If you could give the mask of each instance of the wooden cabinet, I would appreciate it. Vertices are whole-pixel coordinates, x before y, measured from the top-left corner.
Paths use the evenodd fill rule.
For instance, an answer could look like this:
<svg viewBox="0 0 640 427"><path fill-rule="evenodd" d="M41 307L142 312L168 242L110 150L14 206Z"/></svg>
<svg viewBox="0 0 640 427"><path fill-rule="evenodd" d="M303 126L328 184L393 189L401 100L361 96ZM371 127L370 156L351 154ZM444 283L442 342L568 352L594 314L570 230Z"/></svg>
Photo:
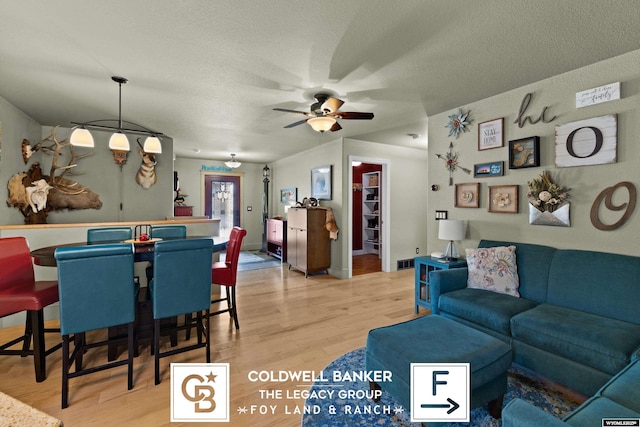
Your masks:
<svg viewBox="0 0 640 427"><path fill-rule="evenodd" d="M268 219L267 222L266 232L267 248L267 254L280 259L285 263L287 260L287 221L276 219Z"/></svg>
<svg viewBox="0 0 640 427"><path fill-rule="evenodd" d="M193 207L191 206L174 206L174 216L193 216Z"/></svg>
<svg viewBox="0 0 640 427"><path fill-rule="evenodd" d="M362 182L363 186L362 199L363 206L362 211L363 216L362 221L363 231L362 235L363 241L363 252L381 255L381 242L380 237L381 215L380 217L382 199L381 201L380 182L381 172L362 173Z"/></svg>
<svg viewBox="0 0 640 427"><path fill-rule="evenodd" d="M326 270L330 267L330 243L329 232L325 227L327 210L323 209L319 209L292 208L288 210L287 231L287 261L289 264L289 269L293 268L301 271L305 273L305 278L310 273Z"/></svg>

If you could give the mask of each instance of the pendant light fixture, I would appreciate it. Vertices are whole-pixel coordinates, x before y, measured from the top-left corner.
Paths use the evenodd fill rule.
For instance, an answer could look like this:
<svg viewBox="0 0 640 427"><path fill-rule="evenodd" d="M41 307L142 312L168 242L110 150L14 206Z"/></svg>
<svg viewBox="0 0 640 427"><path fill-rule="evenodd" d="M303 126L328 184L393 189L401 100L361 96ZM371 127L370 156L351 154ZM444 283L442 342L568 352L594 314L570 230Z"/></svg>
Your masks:
<svg viewBox="0 0 640 427"><path fill-rule="evenodd" d="M241 167L241 162L237 161L235 157L235 154L231 154L231 158L230 160L225 162L225 164L227 167L234 168L234 169L239 167L240 165Z"/></svg>
<svg viewBox="0 0 640 427"><path fill-rule="evenodd" d="M76 126L71 134L70 139L71 145L83 147L94 147L95 143L89 129L102 130L111 130L115 131L111 136L109 140L109 148L112 150L116 164L121 166L125 164L130 147L129 141L126 134L146 135L147 137L142 147L143 151L150 153L162 153L162 148L159 137L165 136L162 133L153 131L135 123L122 120L122 85L128 82L126 78L118 76L112 76L111 79L119 85L119 104L118 119L104 119L81 123L77 122L71 122ZM138 129L132 129L128 127L123 127L123 122ZM117 122L117 126L104 124L109 122Z"/></svg>

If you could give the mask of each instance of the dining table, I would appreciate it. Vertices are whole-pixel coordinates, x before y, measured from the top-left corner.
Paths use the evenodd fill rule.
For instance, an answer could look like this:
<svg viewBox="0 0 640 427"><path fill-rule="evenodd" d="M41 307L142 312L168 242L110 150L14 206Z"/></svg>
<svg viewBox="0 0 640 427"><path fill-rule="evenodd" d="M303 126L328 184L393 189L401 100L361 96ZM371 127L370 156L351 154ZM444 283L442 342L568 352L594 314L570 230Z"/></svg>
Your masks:
<svg viewBox="0 0 640 427"><path fill-rule="evenodd" d="M217 236L189 236L185 237L143 240L135 239L130 239L123 241L104 241L92 243L84 242L65 243L39 248L30 252L35 265L46 267L56 267L55 250L64 247L73 247L95 245L101 245L113 243L131 243L134 247L134 262L153 262L155 243L160 240L176 240L185 239L208 238L213 240L212 255L226 250L229 239ZM139 291L136 312L135 326L137 331L137 343L150 340L153 324L152 305L147 287L141 287ZM115 360L118 356L120 338L126 333L126 326L115 326L108 328L109 343L108 348L108 360ZM175 326L177 318L162 319L161 325ZM177 346L177 336L174 332L170 337L172 346ZM134 353L138 355L137 344Z"/></svg>
<svg viewBox="0 0 640 427"><path fill-rule="evenodd" d="M154 251L154 243L161 239L152 239L144 241L133 239L123 241L104 241L92 243L87 243L86 241L80 242L58 244L40 248L30 251L35 265L54 267L56 266L56 261L54 253L56 249L64 247L72 247L93 245L115 243L132 243L134 246L134 262L138 262L153 261ZM217 236L187 236L186 239L205 238L209 238L213 240L213 248L212 253L217 253L226 250L228 239ZM183 238L163 239L168 240L185 239Z"/></svg>

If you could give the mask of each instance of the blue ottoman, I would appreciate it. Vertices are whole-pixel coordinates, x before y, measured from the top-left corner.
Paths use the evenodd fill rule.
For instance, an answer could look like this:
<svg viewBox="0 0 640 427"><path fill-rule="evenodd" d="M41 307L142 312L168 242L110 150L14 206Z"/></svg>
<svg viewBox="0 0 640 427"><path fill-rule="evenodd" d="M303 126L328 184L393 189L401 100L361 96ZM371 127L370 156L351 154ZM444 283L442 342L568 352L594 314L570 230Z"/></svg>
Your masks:
<svg viewBox="0 0 640 427"><path fill-rule="evenodd" d="M450 319L435 315L429 315L401 323L376 329L370 331L367 338L365 362L366 370L385 370L393 372L392 381L379 384L371 383L372 388L382 388L389 393L406 408L410 408L410 363L470 363L471 377L471 409L488 404L491 415L499 420L504 394L507 388L507 371L512 362L511 347L502 341L484 333Z"/></svg>

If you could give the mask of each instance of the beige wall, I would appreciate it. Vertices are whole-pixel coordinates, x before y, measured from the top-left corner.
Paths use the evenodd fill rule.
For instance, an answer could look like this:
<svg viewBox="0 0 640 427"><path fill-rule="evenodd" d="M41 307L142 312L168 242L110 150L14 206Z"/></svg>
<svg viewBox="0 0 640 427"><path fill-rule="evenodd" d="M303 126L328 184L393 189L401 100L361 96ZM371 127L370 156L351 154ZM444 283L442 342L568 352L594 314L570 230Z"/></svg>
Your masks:
<svg viewBox="0 0 640 427"><path fill-rule="evenodd" d="M235 174L242 174L242 196L240 218L241 216L241 226L247 230L247 234L243 241L243 250L256 250L261 248L263 231L262 220L262 197L264 190L262 171L264 164L243 163L240 167L229 172ZM179 177L181 190L189 196L185 200L186 205L193 206L193 215L204 215L203 196L204 189L202 175L203 175L202 166L220 169L225 167L222 161L186 158L176 158L174 165ZM215 170L207 173L227 173L224 171ZM268 191L272 192L273 187L270 183ZM251 211L246 209L251 206Z"/></svg>
<svg viewBox="0 0 640 427"><path fill-rule="evenodd" d="M560 248L575 248L629 254L640 255L640 205L635 210L626 224L614 231L599 231L590 222L590 210L596 196L604 189L623 181L631 181L640 192L640 54L639 50L464 106L464 110L470 109L473 120L470 133L464 133L458 140L448 136L446 125L448 116L458 110L448 111L429 118L429 170L429 185L438 184L441 191L429 192L428 224L429 228L429 251L441 251L445 244L437 239L437 222L433 219L435 210L449 210L449 218L468 220L468 235L461 248L476 247L480 239L507 240L551 245ZM555 125L609 114L617 114L617 163L611 164L565 168L556 168L554 164ZM530 225L528 219L527 182L542 173L548 169L559 184L571 188L571 227L561 227ZM445 153L451 140L460 156L460 165L472 169L476 163L505 161L505 175L501 177L475 179L459 171L454 173L454 183L481 182L480 209L454 208L454 187L448 186L448 173L434 153ZM508 140L536 136L540 136L541 156L540 167L515 170L508 170ZM518 184L520 188L519 214L488 213L487 209L488 185ZM580 109L575 109L575 93L614 82L621 82L621 99ZM481 151L477 149L477 124L504 116L505 147ZM558 116L552 123L528 124L521 128L514 124L523 98L529 92L534 94L527 113L535 118L548 106L547 118ZM608 223L616 222L622 213L601 212L601 217ZM628 195L619 191L617 203L628 201Z"/></svg>
<svg viewBox="0 0 640 427"><path fill-rule="evenodd" d="M402 148L388 145L350 139L338 139L321 145L315 148L273 163L273 181L274 195L278 196L280 188L298 187L298 201L310 196L310 172L312 168L325 165L333 165L333 196L331 201L321 201L321 205L331 207L340 230L338 240L331 243L331 274L340 278L347 278L350 255L350 245L349 228L351 224L348 208L351 189L349 181L349 156L354 156L380 160L389 163L390 184L389 195L390 216L389 220L390 238L390 258L389 262L391 271L396 270L396 260L415 257L415 247L420 248L421 255L425 253L426 239L426 219L424 213L427 209L426 176L427 152L423 150ZM284 215L284 205L274 199L272 214Z"/></svg>

